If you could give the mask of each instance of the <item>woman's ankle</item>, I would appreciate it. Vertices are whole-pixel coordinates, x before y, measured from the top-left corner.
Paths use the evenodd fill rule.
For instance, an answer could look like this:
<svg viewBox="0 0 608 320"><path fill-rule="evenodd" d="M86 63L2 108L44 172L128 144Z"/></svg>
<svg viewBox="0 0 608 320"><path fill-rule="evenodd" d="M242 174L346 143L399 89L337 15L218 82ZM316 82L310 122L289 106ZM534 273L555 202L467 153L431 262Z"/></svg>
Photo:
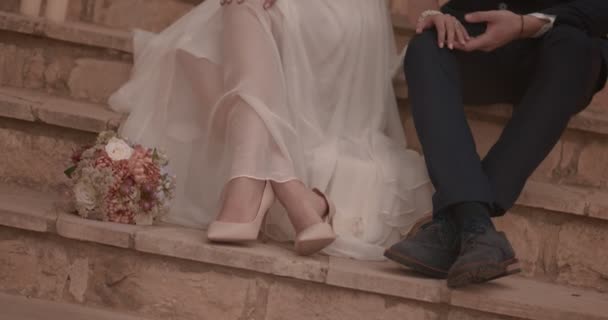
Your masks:
<svg viewBox="0 0 608 320"><path fill-rule="evenodd" d="M301 181L288 181L290 182L280 183L273 182L273 187L278 199L283 205L296 232L298 233L313 225L320 223L328 210L328 206L323 197L320 196L307 187Z"/></svg>
<svg viewBox="0 0 608 320"><path fill-rule="evenodd" d="M226 186L222 198L222 207L217 219L218 221L240 223L246 223L251 221L255 218L259 208L263 194L266 181L259 180L248 178L237 178L230 181Z"/></svg>

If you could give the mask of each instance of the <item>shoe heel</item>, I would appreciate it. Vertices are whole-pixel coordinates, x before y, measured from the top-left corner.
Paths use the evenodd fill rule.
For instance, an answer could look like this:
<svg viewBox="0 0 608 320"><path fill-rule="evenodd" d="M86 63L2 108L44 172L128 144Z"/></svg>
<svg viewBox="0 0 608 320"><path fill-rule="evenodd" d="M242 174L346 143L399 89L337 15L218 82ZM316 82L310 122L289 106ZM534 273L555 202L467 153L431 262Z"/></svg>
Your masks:
<svg viewBox="0 0 608 320"><path fill-rule="evenodd" d="M298 255L305 256L311 255L320 251L335 241L336 237L332 227L326 223L321 223L312 226L306 229L299 234L295 242L295 250Z"/></svg>
<svg viewBox="0 0 608 320"><path fill-rule="evenodd" d="M325 199L328 206L328 212L324 218L324 222L313 225L302 231L296 236L295 243L295 250L298 255L305 256L311 255L320 251L334 242L337 237L333 229L332 223L336 212L335 206L327 196L317 189L313 189L313 191Z"/></svg>
<svg viewBox="0 0 608 320"><path fill-rule="evenodd" d="M259 209L254 220L247 223L236 223L215 221L210 224L207 231L207 238L211 241L215 242L232 243L254 241L258 238L266 214L275 201L275 197L270 183L266 182Z"/></svg>

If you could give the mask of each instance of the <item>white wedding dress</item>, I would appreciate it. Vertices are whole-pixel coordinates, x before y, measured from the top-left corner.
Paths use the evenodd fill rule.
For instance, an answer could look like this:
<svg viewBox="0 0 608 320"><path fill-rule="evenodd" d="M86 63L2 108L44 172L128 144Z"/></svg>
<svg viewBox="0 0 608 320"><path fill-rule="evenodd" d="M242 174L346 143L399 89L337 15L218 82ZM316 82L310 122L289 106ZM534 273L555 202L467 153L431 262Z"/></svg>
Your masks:
<svg viewBox="0 0 608 320"><path fill-rule="evenodd" d="M431 188L422 157L407 149L392 86L392 79L400 58L395 48L386 0L279 0L268 12L262 8L263 0L245 0L244 4L221 7L218 0L207 0L160 34L135 32L135 64L132 79L110 98L110 105L116 110L130 114L120 133L133 141L166 150L171 160L170 169L177 175L178 183L176 198L167 222L203 229L218 213L222 189L231 178L244 176L281 182L298 179L327 193L337 206L338 212L333 224L339 240L323 251L328 254L371 260L381 260L384 247L399 240L400 234L431 209ZM281 241L293 239L294 233L283 209L277 204L270 213L262 230L270 237Z"/></svg>

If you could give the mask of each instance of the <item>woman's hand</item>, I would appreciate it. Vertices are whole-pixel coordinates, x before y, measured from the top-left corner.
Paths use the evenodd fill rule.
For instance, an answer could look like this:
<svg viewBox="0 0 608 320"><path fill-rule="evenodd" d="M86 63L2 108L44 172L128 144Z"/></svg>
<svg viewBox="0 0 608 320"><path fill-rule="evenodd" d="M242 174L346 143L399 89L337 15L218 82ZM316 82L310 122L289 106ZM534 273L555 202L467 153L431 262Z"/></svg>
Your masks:
<svg viewBox="0 0 608 320"><path fill-rule="evenodd" d="M467 31L458 19L448 14L435 14L420 18L416 27L416 32L419 34L428 29L433 27L437 30L438 38L438 44L441 49L446 45L451 49L457 48L462 49L470 37Z"/></svg>
<svg viewBox="0 0 608 320"><path fill-rule="evenodd" d="M241 4L245 2L247 0L220 0L220 3L222 6L231 4L232 2L236 2L237 4ZM274 5L277 0L264 0L263 8L268 9L270 8Z"/></svg>

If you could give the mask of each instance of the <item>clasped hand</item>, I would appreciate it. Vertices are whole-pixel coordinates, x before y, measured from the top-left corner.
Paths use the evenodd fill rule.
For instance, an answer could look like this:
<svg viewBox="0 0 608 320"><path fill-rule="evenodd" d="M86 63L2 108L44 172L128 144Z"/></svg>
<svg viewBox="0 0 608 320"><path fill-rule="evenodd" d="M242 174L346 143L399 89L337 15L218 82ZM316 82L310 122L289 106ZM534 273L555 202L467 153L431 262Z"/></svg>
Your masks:
<svg viewBox="0 0 608 320"><path fill-rule="evenodd" d="M465 28L458 19L448 14L442 14L432 15L420 20L416 27L416 32L420 34L427 29L436 28L438 37L438 46L442 48L446 46L451 49L456 49L469 52L479 50L489 52L501 47L521 37L523 33L522 17L512 12L504 10L498 11L483 11L471 13L465 16L466 21L470 23L486 23L487 27L484 33L476 37L471 37Z"/></svg>
<svg viewBox="0 0 608 320"><path fill-rule="evenodd" d="M245 2L247 0L220 0L220 4L223 6L232 4L233 2L237 4L241 4ZM264 0L263 7L266 9L268 9L274 5L277 0Z"/></svg>

